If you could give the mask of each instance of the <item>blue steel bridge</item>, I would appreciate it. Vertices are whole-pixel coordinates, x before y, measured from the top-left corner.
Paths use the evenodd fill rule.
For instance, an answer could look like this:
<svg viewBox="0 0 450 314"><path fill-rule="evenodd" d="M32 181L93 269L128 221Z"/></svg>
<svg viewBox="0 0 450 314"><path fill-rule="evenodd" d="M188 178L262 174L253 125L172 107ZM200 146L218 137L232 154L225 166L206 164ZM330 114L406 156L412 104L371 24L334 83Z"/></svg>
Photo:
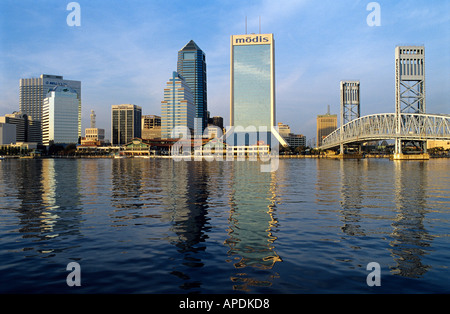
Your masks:
<svg viewBox="0 0 450 314"><path fill-rule="evenodd" d="M425 81L425 48L421 46L397 46L395 50L395 112L368 115L360 117L359 81L341 81L341 101L340 127L323 139L319 148L324 150L340 148L340 154L344 154L344 145L351 145L360 144L364 142L382 140L395 140L395 150L394 159L400 159L403 154L402 148L406 142L413 142L421 149L422 153L426 154L426 141L431 140L450 140L450 115L442 114L426 114Z"/></svg>
<svg viewBox="0 0 450 314"><path fill-rule="evenodd" d="M400 113L399 129L397 132L397 120L396 113L383 113L377 114L367 115L353 120L340 127L323 139L321 149L334 149L342 146L340 145L360 144L364 142L382 140L411 141L444 140L450 140L450 115L432 114Z"/></svg>

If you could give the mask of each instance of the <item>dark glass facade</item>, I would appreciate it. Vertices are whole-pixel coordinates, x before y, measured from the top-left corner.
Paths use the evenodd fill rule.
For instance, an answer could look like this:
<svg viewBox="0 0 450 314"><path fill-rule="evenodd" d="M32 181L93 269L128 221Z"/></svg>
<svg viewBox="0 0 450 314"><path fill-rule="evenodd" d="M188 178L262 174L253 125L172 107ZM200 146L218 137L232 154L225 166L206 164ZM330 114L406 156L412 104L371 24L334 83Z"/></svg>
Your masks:
<svg viewBox="0 0 450 314"><path fill-rule="evenodd" d="M207 108L207 82L206 59L204 52L199 48L193 40L192 40L182 48L178 53L177 71L185 80L192 92L193 96L193 101L196 109L195 116L195 123L194 128L197 135L202 134L208 123Z"/></svg>
<svg viewBox="0 0 450 314"><path fill-rule="evenodd" d="M123 145L128 143L132 138L141 138L141 121L142 111L141 107L133 105L118 105L112 107L112 145Z"/></svg>

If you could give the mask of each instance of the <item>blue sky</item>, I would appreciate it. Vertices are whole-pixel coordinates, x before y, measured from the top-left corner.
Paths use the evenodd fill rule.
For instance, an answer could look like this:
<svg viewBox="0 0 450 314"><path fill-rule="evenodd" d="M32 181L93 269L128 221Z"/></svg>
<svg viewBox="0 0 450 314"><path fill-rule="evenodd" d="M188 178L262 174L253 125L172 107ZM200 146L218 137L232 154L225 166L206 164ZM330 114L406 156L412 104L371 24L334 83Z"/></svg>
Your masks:
<svg viewBox="0 0 450 314"><path fill-rule="evenodd" d="M361 114L394 112L394 67L395 45L425 45L427 113L450 113L450 1L407 0L403 1L378 1L381 11L381 25L370 27L367 22L369 0L322 1L302 0L259 1L241 0L153 0L131 1L78 0L81 10L81 26L69 27L66 22L68 0L1 0L0 5L0 116L19 109L19 78L38 77L44 74L63 75L65 79L80 80L82 84L82 128L88 127L90 110L94 109L97 114L97 126L104 128L109 136L111 104L131 103L142 106L144 114L159 114L165 83L176 68L177 52L192 38L206 54L208 82L208 108L212 115L223 116L226 125L229 120L229 99L230 35L245 34L245 16L247 16L247 33L259 33L259 17L261 17L261 33L274 33L276 54L276 83L277 121L289 124L293 132L306 135L308 140L315 138L316 116L326 112L329 104L333 113L339 113L339 81L344 80L361 80Z"/></svg>

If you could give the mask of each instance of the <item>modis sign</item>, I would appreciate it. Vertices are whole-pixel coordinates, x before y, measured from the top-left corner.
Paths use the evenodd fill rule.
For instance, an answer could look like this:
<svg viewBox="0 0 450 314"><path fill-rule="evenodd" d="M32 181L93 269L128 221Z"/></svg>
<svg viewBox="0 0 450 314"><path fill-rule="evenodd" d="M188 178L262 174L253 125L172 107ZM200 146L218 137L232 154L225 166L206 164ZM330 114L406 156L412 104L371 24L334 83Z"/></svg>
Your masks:
<svg viewBox="0 0 450 314"><path fill-rule="evenodd" d="M232 36L232 44L235 45L245 45L266 44L271 44L273 40L273 34L252 34L248 35L236 35Z"/></svg>

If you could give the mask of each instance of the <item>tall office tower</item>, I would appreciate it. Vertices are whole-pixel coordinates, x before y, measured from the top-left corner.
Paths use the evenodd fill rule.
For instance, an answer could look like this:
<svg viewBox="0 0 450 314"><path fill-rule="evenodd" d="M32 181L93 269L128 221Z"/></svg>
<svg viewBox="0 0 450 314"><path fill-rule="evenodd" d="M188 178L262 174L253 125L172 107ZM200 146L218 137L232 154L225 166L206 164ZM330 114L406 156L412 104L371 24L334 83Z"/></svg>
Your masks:
<svg viewBox="0 0 450 314"><path fill-rule="evenodd" d="M267 145L271 140L271 135L274 135L282 145L287 145L286 141L279 135L275 128L275 86L274 41L273 34L253 34L249 35L231 35L231 42L230 113L230 126L234 128L230 135L227 135L227 143L236 146L245 146L254 145L263 140ZM267 128L267 132L260 132L260 128Z"/></svg>
<svg viewBox="0 0 450 314"><path fill-rule="evenodd" d="M41 121L42 119L43 100L52 89L57 86L66 86L76 91L78 102L78 113L79 117L78 136L81 136L81 81L67 80L63 79L63 76L42 74L39 78L30 78L20 79L19 100L19 107L21 112L26 114L34 120L37 121Z"/></svg>
<svg viewBox="0 0 450 314"><path fill-rule="evenodd" d="M178 127L187 127L193 136L194 125L195 107L193 97L190 87L181 75L176 72L173 72L172 76L168 82L164 91L164 99L161 103L161 138L179 138L179 135L172 135L172 130Z"/></svg>
<svg viewBox="0 0 450 314"><path fill-rule="evenodd" d="M360 81L340 81L340 93L341 97L340 104L340 122L341 126L351 121L360 117Z"/></svg>
<svg viewBox="0 0 450 314"><path fill-rule="evenodd" d="M207 82L206 59L205 54L192 39L178 52L177 71L185 80L192 92L194 104L196 109L195 116L194 128L197 135L203 134L204 129L206 128L208 123L207 106Z"/></svg>
<svg viewBox="0 0 450 314"><path fill-rule="evenodd" d="M132 138L141 138L141 124L142 108L139 106L131 104L123 104L119 105L112 105L112 130L111 139L112 145L123 145L128 143Z"/></svg>
<svg viewBox="0 0 450 314"><path fill-rule="evenodd" d="M79 101L77 92L71 88L66 86L56 86L48 93L46 98L43 99L42 120L42 140L44 145L48 146L52 143L57 144L66 144L77 143L79 138L78 133L80 123L79 106Z"/></svg>
<svg viewBox="0 0 450 314"><path fill-rule="evenodd" d="M41 121L37 121L33 120L25 114L18 112L14 112L11 114L7 114L4 116L0 117L0 123L7 123L16 125L16 142L29 142L41 144L42 142Z"/></svg>
<svg viewBox="0 0 450 314"><path fill-rule="evenodd" d="M324 115L318 115L317 118L317 145L318 147L322 145L322 140L328 135L337 129L337 115L335 114L330 114L330 111L328 106L328 112Z"/></svg>

